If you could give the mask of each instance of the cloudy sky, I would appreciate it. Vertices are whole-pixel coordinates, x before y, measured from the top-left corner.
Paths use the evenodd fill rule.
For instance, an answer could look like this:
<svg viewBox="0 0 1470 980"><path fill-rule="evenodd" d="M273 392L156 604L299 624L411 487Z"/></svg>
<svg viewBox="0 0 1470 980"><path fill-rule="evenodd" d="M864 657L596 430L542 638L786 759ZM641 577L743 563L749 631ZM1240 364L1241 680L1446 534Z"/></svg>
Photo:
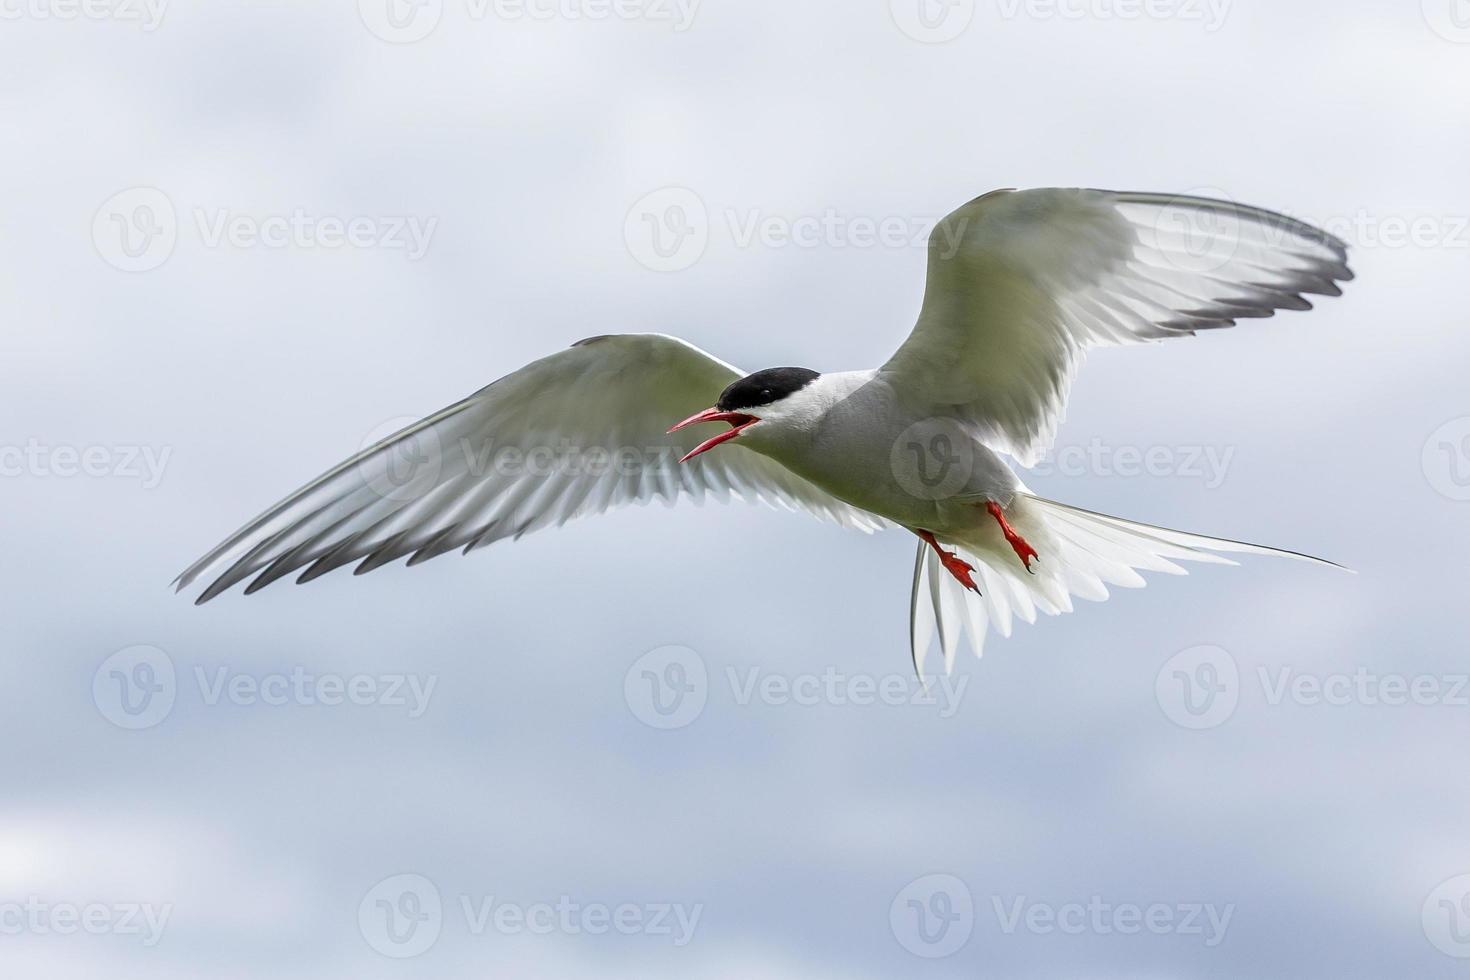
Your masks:
<svg viewBox="0 0 1470 980"><path fill-rule="evenodd" d="M1470 197L1466 191L1470 13L1461 1L1124 0L465 0L206 3L201 0L0 0L0 296L0 499L6 682L0 689L0 972L12 977L834 977L1135 978L1463 976L1470 950L1470 729L1464 556L1470 545ZM879 363L908 330L922 293L923 233L945 211L996 186L1115 186L1225 196L1323 223L1351 242L1359 278L1340 301L1192 341L1092 355L1036 490L1095 510L1322 554L1359 574L1266 560L1174 578L1018 631L920 698L905 648L912 538L856 533L744 506L624 511L476 554L194 605L167 587L178 571L253 514L372 438L585 335L624 331L676 332L740 365L847 369Z"/></svg>

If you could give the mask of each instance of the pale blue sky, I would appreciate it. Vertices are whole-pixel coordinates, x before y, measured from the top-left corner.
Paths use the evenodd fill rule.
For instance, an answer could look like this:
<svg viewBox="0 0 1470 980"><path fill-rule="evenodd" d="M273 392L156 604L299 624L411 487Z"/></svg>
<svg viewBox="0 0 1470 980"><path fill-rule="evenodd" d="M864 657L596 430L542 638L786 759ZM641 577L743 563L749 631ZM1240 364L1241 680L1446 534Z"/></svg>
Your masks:
<svg viewBox="0 0 1470 980"><path fill-rule="evenodd" d="M60 0L16 0L0 27L0 296L0 451L7 683L0 687L0 974L16 977L805 977L1165 978L1462 976L1470 916L1453 914L1469 872L1465 580L1470 531L1470 399L1465 390L1470 131L1455 105L1470 81L1470 32L1452 4L1156 0L1134 18L1128 3L1001 0L918 9L916 2L656 2L534 3L323 4L103 4L72 20ZM1052 470L1027 479L1042 493L1123 516L1325 555L1360 574L1265 560L1163 580L990 642L983 661L962 658L938 705L852 703L866 689L912 695L906 641L911 538L847 533L805 518L741 506L626 511L479 553L194 605L166 588L176 572L249 517L400 419L426 414L534 358L592 333L675 332L742 366L868 367L897 346L918 307L924 254L904 236L866 245L863 222L913 230L989 188L1045 184L1216 193L1326 223L1351 240L1358 279L1340 301L1192 341L1092 355L1079 378ZM691 191L706 221L704 252L658 272L636 233L639 202L670 187ZM645 724L641 669L701 666L703 709L670 730ZM1170 685L1205 655L1236 670L1227 706L1193 730ZM641 917L633 934L515 928L515 912L557 902ZM412 949L382 931L406 873L430 882L443 908ZM171 703L129 716L110 693L143 666L172 668ZM292 674L335 680L403 704L305 703ZM1389 704L1351 679L1435 685L1430 704ZM968 894L973 913L920 936L909 898L933 914ZM1126 935L1127 906L1163 908L1173 924ZM92 909L103 935L56 934L67 908ZM650 923L658 908L697 915L684 943ZM123 925L127 906L166 917L154 935ZM821 227L815 245L781 244L780 229ZM1164 466L1128 475L1130 454L1153 451ZM1344 703L1311 703L1314 681L1342 694Z"/></svg>

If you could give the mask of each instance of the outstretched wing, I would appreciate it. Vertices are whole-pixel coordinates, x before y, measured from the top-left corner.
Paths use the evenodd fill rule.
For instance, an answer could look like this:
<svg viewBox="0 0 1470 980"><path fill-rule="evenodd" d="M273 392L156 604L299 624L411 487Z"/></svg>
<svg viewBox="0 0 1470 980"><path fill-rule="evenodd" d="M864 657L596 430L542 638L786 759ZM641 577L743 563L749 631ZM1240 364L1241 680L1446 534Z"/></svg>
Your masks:
<svg viewBox="0 0 1470 980"><path fill-rule="evenodd" d="M1234 325L1237 319L1272 316L1279 309L1310 310L1305 294L1341 295L1337 282L1353 279L1344 242L1312 226L1269 211L1204 198L1072 189L997 191L968 203L941 221L930 238L926 294L916 328L881 371L918 406L957 412L972 421L981 440L1031 466L1051 443L1062 415L1072 375L1086 348L1151 341Z"/></svg>
<svg viewBox="0 0 1470 980"><path fill-rule="evenodd" d="M768 458L733 444L681 464L677 461L701 439L694 431L666 434L667 427L714 403L725 386L743 373L678 338L650 334L597 337L528 365L463 400L363 451L277 504L188 568L174 583L182 590L201 576L215 576L196 602L202 603L253 576L247 594L299 569L301 583L355 561L360 574L408 555L410 566L457 548L465 551L625 503L732 496L790 510L803 509L844 525L872 531L883 521L837 500Z"/></svg>

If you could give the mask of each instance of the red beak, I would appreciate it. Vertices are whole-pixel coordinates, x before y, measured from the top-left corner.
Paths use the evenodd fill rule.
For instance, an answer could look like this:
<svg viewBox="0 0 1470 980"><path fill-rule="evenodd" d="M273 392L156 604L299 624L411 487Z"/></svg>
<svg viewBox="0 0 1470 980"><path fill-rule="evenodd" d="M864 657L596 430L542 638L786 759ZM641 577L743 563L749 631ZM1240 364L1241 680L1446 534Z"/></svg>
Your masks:
<svg viewBox="0 0 1470 980"><path fill-rule="evenodd" d="M725 442L735 438L746 428L761 420L757 417L743 413L722 411L712 407L696 414L671 427L667 433L672 433L689 426L700 423L722 421L731 424L731 429L705 441L681 458L680 463L685 462L708 451Z"/></svg>

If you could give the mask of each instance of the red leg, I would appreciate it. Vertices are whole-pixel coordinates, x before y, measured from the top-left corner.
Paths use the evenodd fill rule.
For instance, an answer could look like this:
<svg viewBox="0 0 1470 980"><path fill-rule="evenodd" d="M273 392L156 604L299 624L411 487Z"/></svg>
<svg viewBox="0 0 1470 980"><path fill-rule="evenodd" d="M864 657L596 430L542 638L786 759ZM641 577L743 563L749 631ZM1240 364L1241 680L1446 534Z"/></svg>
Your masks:
<svg viewBox="0 0 1470 980"><path fill-rule="evenodd" d="M954 552L945 551L930 532L921 530L916 532L918 536L934 549L939 556L945 569L966 588L978 594L982 594L971 576L976 569L967 562L962 559Z"/></svg>
<svg viewBox="0 0 1470 980"><path fill-rule="evenodd" d="M1031 560L1039 557L1037 551L1019 534L1008 523L1001 508L997 503L991 501L986 503L986 509L997 520L1006 539L1025 566L1028 572L1032 571L1031 566Z"/></svg>

